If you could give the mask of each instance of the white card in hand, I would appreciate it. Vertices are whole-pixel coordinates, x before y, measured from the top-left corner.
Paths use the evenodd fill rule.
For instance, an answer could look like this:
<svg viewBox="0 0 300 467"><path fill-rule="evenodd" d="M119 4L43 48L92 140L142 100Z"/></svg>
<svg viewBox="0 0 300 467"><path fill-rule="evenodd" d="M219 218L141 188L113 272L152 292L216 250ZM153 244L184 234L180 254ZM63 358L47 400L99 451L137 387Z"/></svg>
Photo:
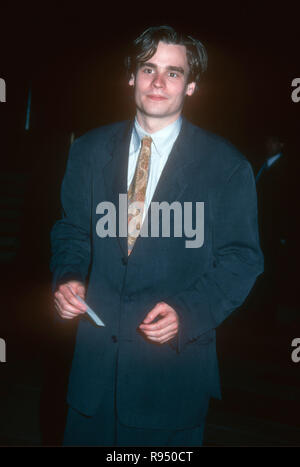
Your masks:
<svg viewBox="0 0 300 467"><path fill-rule="evenodd" d="M94 322L96 325L101 326L105 326L105 325L95 312L90 308L87 304L80 296L76 294L76 298L87 307L87 308L86 312Z"/></svg>

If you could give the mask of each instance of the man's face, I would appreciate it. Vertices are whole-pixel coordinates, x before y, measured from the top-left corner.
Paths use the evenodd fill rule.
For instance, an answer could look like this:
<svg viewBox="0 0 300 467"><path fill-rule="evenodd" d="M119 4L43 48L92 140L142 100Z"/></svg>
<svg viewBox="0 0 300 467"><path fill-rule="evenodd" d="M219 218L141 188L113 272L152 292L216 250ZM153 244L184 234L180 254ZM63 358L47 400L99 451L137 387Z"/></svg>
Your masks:
<svg viewBox="0 0 300 467"><path fill-rule="evenodd" d="M276 137L275 137L272 136L267 139L266 144L267 152L268 156L272 156L277 154L281 152L283 148L283 143L281 143L279 139Z"/></svg>
<svg viewBox="0 0 300 467"><path fill-rule="evenodd" d="M186 47L181 45L167 44L163 42L159 42L156 52L150 60L139 65L136 76L132 75L128 84L135 87L135 100L138 114L143 118L147 117L161 119L166 123L170 123L176 120L181 113L185 97L187 95L191 96L195 89L195 82L187 84L189 69L186 53Z"/></svg>

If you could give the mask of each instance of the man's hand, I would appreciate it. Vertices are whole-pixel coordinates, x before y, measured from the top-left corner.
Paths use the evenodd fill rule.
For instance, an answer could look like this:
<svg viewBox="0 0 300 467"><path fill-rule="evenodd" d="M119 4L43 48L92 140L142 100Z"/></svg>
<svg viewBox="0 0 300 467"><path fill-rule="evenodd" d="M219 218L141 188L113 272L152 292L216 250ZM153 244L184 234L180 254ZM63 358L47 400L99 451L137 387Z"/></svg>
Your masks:
<svg viewBox="0 0 300 467"><path fill-rule="evenodd" d="M55 307L61 317L65 319L72 319L86 311L86 306L81 303L76 297L75 294L78 294L83 300L85 297L85 287L83 283L78 281L70 281L66 283L59 286L58 290L54 293L54 297Z"/></svg>
<svg viewBox="0 0 300 467"><path fill-rule="evenodd" d="M165 302L158 302L155 306L147 315L144 320L142 324L140 324L139 328L148 339L155 342L161 344L165 343L170 340L178 333L179 323L179 319L177 314L175 310ZM150 324L157 316L162 316L156 323Z"/></svg>

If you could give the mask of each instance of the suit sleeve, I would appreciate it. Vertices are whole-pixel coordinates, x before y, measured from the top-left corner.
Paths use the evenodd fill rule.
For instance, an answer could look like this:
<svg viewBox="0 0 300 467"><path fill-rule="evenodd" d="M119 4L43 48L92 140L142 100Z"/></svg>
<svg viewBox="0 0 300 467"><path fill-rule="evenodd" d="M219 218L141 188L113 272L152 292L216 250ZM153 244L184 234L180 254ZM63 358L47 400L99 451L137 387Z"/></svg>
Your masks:
<svg viewBox="0 0 300 467"><path fill-rule="evenodd" d="M83 157L84 153L81 148L80 142L76 139L71 148L61 190L62 218L55 223L51 232L51 244L52 256L50 264L50 268L53 274L52 290L55 290L59 284L72 280L78 280L84 282L89 271L91 246L90 237L91 209L91 174L90 165L87 157Z"/></svg>
<svg viewBox="0 0 300 467"><path fill-rule="evenodd" d="M243 160L230 176L220 194L218 205L214 216L213 227L213 259L209 270L198 278L190 287L167 299L166 302L176 310L179 316L180 322L179 332L177 338L177 351L181 351L184 345L213 330L233 311L243 303L255 282L256 278L263 270L263 257L259 243L257 216L257 204L255 182L250 164Z"/></svg>

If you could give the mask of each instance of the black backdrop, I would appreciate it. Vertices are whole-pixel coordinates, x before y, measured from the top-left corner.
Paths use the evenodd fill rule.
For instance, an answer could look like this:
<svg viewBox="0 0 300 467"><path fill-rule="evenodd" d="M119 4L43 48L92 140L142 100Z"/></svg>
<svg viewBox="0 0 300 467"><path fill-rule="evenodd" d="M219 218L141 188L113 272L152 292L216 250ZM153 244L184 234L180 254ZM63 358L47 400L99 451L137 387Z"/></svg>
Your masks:
<svg viewBox="0 0 300 467"><path fill-rule="evenodd" d="M296 180L298 167L298 140L300 105L291 101L292 79L300 77L297 14L293 6L228 6L192 4L173 7L159 5L94 7L84 3L79 9L74 4L32 7L27 3L20 6L1 7L0 78L6 79L7 101L0 104L1 203L2 225L1 259L3 292L3 309L0 320L0 336L7 342L7 363L0 363L0 394L4 412L0 432L1 444L56 444L61 440L65 410L63 401L75 327L74 323L58 329L52 321L53 313L50 286L49 259L50 255L49 234L52 224L60 216L59 191L72 134L76 137L94 127L133 116L134 109L123 66L126 43L150 25L168 24L183 29L204 42L209 55L208 70L198 93L186 102L185 114L193 122L228 139L246 155L256 171L264 154L263 141L268 134L277 134L285 141L292 164L291 179ZM224 381L224 401L213 403L206 441L207 445L237 444L298 444L296 412L300 407L298 365L291 361L291 340L299 335L299 319L296 315L275 326L261 325L261 315L248 313L247 307L220 327L219 340L220 366ZM248 391L236 375L247 360L251 384L260 376L265 382ZM29 89L32 93L30 129L25 131L26 108ZM17 231L8 226L14 209L14 216L20 216ZM297 218L297 200L292 207L287 205L291 217ZM8 197L16 199L20 210L8 206ZM18 237L15 245L5 243L9 236ZM264 360L258 377L254 369ZM220 426L224 423L228 429L225 435ZM281 362L276 375L271 371ZM239 355L240 366L233 365ZM250 418L255 413L254 429ZM28 412L25 406L31 404L33 409ZM236 417L241 413L245 415L244 420Z"/></svg>

